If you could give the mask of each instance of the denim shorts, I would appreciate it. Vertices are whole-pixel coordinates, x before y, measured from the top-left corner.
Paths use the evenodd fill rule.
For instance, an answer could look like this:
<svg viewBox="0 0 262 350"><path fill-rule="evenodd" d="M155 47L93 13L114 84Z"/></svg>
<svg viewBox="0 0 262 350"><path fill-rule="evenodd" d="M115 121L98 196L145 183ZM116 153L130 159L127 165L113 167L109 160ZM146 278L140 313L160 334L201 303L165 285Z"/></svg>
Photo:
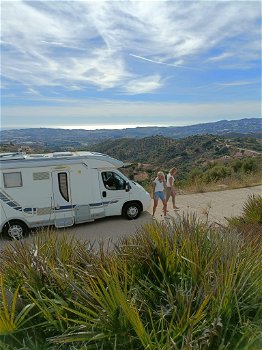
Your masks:
<svg viewBox="0 0 262 350"><path fill-rule="evenodd" d="M160 198L162 201L166 199L165 193L162 191L158 191L154 193L154 199L156 200Z"/></svg>

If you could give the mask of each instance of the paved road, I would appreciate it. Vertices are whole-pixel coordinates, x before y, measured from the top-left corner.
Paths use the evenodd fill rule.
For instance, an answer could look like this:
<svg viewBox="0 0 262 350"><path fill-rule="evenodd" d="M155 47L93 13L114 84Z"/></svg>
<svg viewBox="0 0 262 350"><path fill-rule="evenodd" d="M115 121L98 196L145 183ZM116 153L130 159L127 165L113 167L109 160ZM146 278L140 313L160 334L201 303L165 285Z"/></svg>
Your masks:
<svg viewBox="0 0 262 350"><path fill-rule="evenodd" d="M206 221L207 217L210 222L217 222L221 224L227 223L225 217L235 216L240 215L244 204L249 195L256 194L262 195L262 186L231 190L227 190L216 192L201 193L184 195L178 195L176 204L180 209L176 212L172 210L171 199L168 205L168 217L173 218L188 213L195 213ZM103 239L106 244L113 244L123 237L133 235L143 224L152 222L151 211L151 207L148 212L144 212L137 220L130 221L120 217L114 217L101 219L91 223L77 225L70 228L57 230L59 235L66 233L72 234L78 239L89 240L97 243ZM163 220L162 204L160 202L156 212L156 216L158 220ZM0 249L10 243L10 242L0 238ZM32 239L30 236L26 240Z"/></svg>

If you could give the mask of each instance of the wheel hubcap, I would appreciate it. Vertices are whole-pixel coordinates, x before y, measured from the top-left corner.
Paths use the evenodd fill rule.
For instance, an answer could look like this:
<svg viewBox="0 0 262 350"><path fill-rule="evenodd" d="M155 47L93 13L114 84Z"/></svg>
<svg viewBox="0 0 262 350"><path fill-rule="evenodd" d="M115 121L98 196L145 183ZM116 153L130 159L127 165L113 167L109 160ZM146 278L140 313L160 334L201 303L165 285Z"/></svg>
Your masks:
<svg viewBox="0 0 262 350"><path fill-rule="evenodd" d="M9 236L15 239L19 239L23 237L23 228L21 226L17 225L12 225L8 230L8 232Z"/></svg>
<svg viewBox="0 0 262 350"><path fill-rule="evenodd" d="M128 216L131 217L135 217L138 213L138 208L134 206L133 206L129 208L128 211Z"/></svg>

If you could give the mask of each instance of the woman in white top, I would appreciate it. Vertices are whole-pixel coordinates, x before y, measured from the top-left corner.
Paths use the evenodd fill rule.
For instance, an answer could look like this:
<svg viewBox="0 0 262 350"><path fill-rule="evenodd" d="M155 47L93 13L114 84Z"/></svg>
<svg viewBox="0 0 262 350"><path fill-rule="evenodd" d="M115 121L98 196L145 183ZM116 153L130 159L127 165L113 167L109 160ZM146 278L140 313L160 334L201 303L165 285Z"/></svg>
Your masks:
<svg viewBox="0 0 262 350"><path fill-rule="evenodd" d="M156 208L158 204L158 200L159 198L162 200L163 206L164 216L166 219L166 212L167 206L165 192L164 192L166 189L166 184L165 177L163 172L158 172L157 175L156 179L154 180L152 184L153 186L153 196L154 200L153 211L153 218L155 218L155 214Z"/></svg>
<svg viewBox="0 0 262 350"><path fill-rule="evenodd" d="M171 195L173 207L174 210L178 210L179 208L176 206L175 201L176 194L173 186L174 182L174 176L176 175L177 171L177 170L174 166L169 172L167 175L167 182L166 197L166 201L167 203Z"/></svg>

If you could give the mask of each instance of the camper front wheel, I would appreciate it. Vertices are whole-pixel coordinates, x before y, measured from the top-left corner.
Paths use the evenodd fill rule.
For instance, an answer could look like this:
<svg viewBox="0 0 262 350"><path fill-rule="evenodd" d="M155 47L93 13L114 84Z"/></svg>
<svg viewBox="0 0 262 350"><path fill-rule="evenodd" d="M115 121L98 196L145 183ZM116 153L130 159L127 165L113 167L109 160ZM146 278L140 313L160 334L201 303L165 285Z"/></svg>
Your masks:
<svg viewBox="0 0 262 350"><path fill-rule="evenodd" d="M126 218L130 220L138 218L141 212L141 206L137 203L127 203L123 209L123 214Z"/></svg>
<svg viewBox="0 0 262 350"><path fill-rule="evenodd" d="M24 237L28 229L27 225L23 222L19 220L12 220L5 224L5 225L3 228L3 233L10 238L18 240Z"/></svg>

